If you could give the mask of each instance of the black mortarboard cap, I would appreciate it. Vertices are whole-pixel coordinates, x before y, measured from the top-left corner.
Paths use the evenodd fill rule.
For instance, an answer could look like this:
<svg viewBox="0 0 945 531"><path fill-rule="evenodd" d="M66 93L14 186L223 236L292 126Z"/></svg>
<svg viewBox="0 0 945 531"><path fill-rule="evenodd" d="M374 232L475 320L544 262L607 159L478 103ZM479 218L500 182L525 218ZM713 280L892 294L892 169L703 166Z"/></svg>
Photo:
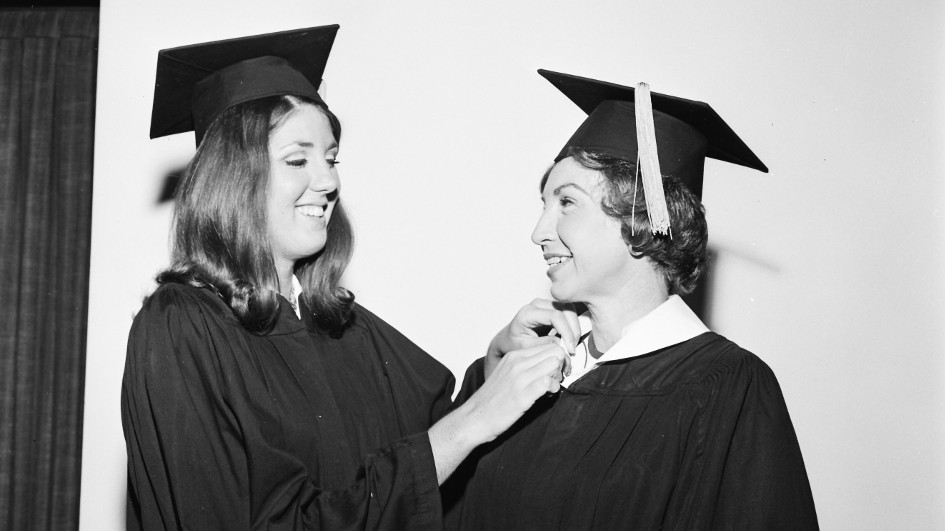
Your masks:
<svg viewBox="0 0 945 531"><path fill-rule="evenodd" d="M660 171L662 175L675 176L697 195L701 197L705 156L767 172L767 168L761 161L708 104L667 95L650 92ZM588 116L555 159L556 162L568 156L569 147L577 147L636 162L638 154L634 88L572 75L540 70L541 74L584 111Z"/></svg>
<svg viewBox="0 0 945 531"><path fill-rule="evenodd" d="M150 136L154 138L194 130L198 146L210 123L224 110L240 103L275 95L296 95L320 100L317 91L339 25L326 25L159 50Z"/></svg>

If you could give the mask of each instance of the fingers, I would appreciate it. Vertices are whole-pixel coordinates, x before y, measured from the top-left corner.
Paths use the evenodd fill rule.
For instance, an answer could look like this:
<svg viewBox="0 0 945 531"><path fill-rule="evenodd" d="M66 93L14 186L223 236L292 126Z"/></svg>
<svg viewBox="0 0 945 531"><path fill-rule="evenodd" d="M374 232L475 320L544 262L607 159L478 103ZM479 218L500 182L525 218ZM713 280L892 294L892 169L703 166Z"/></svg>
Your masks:
<svg viewBox="0 0 945 531"><path fill-rule="evenodd" d="M548 393L555 393L559 391L563 372L568 369L566 364L570 357L562 346L557 338L544 337L540 343L527 348L511 351L501 358L484 384L463 406L478 412L476 417L483 423L483 429L488 437L484 440L491 440L510 426L541 397Z"/></svg>
<svg viewBox="0 0 945 531"><path fill-rule="evenodd" d="M552 335L548 336L540 336L520 339L519 349L527 349L538 348L556 345L565 350L568 348L562 343L561 339Z"/></svg>
<svg viewBox="0 0 945 531"><path fill-rule="evenodd" d="M521 330L530 332L534 334L536 329L547 327L552 327L564 341L566 350L573 352L581 333L577 314L572 305L559 303L546 299L535 299L518 311L513 322Z"/></svg>
<svg viewBox="0 0 945 531"><path fill-rule="evenodd" d="M570 347L570 348L563 344L561 346L565 351L567 355L563 358L563 362L561 367L561 371L564 377L570 376L572 368L572 355L575 350L575 346Z"/></svg>
<svg viewBox="0 0 945 531"><path fill-rule="evenodd" d="M536 377L542 374L549 374L555 370L563 371L568 365L570 358L558 338L545 337L536 339L539 343L529 347L512 351L505 355L499 363L499 367L503 367L503 370L518 373L533 373Z"/></svg>
<svg viewBox="0 0 945 531"><path fill-rule="evenodd" d="M543 359L535 368L537 375L533 381L534 391L535 392L534 399L546 393L557 393L560 389L560 384L563 379L562 366L560 362L555 356ZM548 372L549 366L552 370Z"/></svg>
<svg viewBox="0 0 945 531"><path fill-rule="evenodd" d="M555 309L555 303L553 300L540 298L534 298L528 305L538 308L547 309Z"/></svg>
<svg viewBox="0 0 945 531"><path fill-rule="evenodd" d="M515 363L527 368L549 357L566 357L567 355L558 338L552 337L535 338L535 344L531 346L511 351L507 353L503 360L509 360L509 363Z"/></svg>
<svg viewBox="0 0 945 531"><path fill-rule="evenodd" d="M551 317L551 325L561 338L563 344L563 348L569 353L574 353L581 336L581 331L577 316L573 311L559 311L555 310Z"/></svg>
<svg viewBox="0 0 945 531"><path fill-rule="evenodd" d="M553 307L551 302L543 299L535 299L529 304L522 307L517 313L513 321L517 329L526 332L536 334L536 330L545 327L553 326L552 319L555 314L560 313Z"/></svg>
<svg viewBox="0 0 945 531"><path fill-rule="evenodd" d="M557 340L554 344L532 348L521 351L524 359L523 363L528 365L524 370L529 371L529 378L533 381L541 382L543 389L549 387L550 392L556 392L562 379L570 374L570 356Z"/></svg>

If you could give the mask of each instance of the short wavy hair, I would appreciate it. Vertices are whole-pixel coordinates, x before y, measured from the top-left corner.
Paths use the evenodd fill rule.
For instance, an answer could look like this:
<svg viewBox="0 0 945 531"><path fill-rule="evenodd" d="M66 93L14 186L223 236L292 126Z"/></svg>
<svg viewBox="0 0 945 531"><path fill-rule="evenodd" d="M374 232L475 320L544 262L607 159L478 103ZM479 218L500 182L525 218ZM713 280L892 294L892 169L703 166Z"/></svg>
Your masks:
<svg viewBox="0 0 945 531"><path fill-rule="evenodd" d="M572 147L567 154L583 167L600 172L604 191L600 206L604 213L620 221L623 239L629 246L633 257L650 259L665 280L669 293L684 295L693 291L707 266L707 246L708 234L705 212L700 200L676 178L663 176L663 184L666 201L671 220L671 237L652 234L642 184L638 180L636 163L588 150ZM550 168L540 183L543 191Z"/></svg>
<svg viewBox="0 0 945 531"><path fill-rule="evenodd" d="M341 127L337 117L320 101L294 96L273 96L240 104L226 110L212 122L177 188L172 236L173 257L171 267L157 275L158 283L175 282L211 289L221 295L247 330L257 334L270 331L279 313L279 284L270 246L266 206L270 175L269 136L294 111L304 106L315 106L328 117L334 139L340 143ZM340 279L350 260L353 248L353 235L350 224L339 199L334 208L328 227L326 244L321 252L298 262L295 271L303 287L303 297L321 327L336 334L345 326L354 303L354 294L340 286Z"/></svg>

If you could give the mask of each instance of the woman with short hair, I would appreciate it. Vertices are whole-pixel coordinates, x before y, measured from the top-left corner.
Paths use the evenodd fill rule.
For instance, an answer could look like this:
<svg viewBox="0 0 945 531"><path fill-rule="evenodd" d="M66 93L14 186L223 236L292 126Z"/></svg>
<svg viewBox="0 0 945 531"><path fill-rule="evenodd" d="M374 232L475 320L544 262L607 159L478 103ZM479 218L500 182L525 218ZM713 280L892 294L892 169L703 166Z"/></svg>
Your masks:
<svg viewBox="0 0 945 531"><path fill-rule="evenodd" d="M589 114L540 181L543 210L531 238L542 249L556 302L585 306L591 327L576 350L570 375L563 380L561 392L543 397L505 434L477 451L448 484L450 527L461 529L582 530L817 529L816 513L798 442L776 378L763 360L708 329L679 296L692 290L706 263L707 229L701 195L704 158L708 156L765 171L765 166L706 104L650 92L644 84L634 88L553 72L539 71ZM469 368L461 396L488 382L500 357L492 354ZM523 310L524 314L552 303L540 301Z"/></svg>

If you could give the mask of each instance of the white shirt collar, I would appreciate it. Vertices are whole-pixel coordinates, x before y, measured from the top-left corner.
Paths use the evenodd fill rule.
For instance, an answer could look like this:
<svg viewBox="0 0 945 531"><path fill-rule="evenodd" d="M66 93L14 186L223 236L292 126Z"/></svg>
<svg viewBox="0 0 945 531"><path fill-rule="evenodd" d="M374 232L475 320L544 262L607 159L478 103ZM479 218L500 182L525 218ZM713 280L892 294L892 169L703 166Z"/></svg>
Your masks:
<svg viewBox="0 0 945 531"><path fill-rule="evenodd" d="M302 292L302 287L300 282L296 275L293 274L292 279L292 289L291 294L288 300L292 307L297 317L301 319L299 299Z"/></svg>
<svg viewBox="0 0 945 531"><path fill-rule="evenodd" d="M622 331L621 339L596 360L589 355L586 340L579 344L572 359L572 372L561 384L566 387L585 374L605 362L619 360L641 355L683 342L709 331L705 325L678 295L672 295L659 306L643 317L627 325Z"/></svg>

